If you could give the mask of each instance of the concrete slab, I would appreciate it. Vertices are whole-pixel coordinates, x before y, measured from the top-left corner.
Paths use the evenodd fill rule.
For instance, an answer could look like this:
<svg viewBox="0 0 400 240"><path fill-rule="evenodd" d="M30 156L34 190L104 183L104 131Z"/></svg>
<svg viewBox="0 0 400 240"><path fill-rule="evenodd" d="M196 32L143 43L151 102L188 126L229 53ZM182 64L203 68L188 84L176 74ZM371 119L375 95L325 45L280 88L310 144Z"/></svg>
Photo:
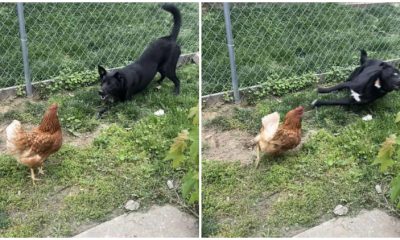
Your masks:
<svg viewBox="0 0 400 240"><path fill-rule="evenodd" d="M169 205L163 206L153 206L148 212L135 212L122 215L88 230L73 237L83 238L92 237L117 237L121 238L130 237L128 238L137 237L198 237L199 234L198 229L198 223L197 219L173 206Z"/></svg>
<svg viewBox="0 0 400 240"><path fill-rule="evenodd" d="M362 210L358 216L354 217L340 217L333 219L299 234L293 237L299 238L316 237L400 237L400 219L390 216L386 212L376 209L370 211Z"/></svg>

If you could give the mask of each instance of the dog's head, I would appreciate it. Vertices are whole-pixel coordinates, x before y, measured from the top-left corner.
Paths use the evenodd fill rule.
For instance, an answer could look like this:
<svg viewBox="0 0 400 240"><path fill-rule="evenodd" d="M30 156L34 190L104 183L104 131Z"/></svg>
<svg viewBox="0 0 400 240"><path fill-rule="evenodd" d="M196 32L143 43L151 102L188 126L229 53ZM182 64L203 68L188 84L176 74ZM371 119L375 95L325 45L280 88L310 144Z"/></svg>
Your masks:
<svg viewBox="0 0 400 240"><path fill-rule="evenodd" d="M123 76L117 71L115 71L107 72L106 69L101 66L98 66L98 71L101 84L101 90L99 90L99 94L102 100L110 101L112 102L116 99L114 99L123 88L123 84L124 80Z"/></svg>
<svg viewBox="0 0 400 240"><path fill-rule="evenodd" d="M381 74L381 78L383 82L385 88L389 91L395 90L399 90L400 88L400 71L390 64L385 62L384 62L380 64L383 68Z"/></svg>

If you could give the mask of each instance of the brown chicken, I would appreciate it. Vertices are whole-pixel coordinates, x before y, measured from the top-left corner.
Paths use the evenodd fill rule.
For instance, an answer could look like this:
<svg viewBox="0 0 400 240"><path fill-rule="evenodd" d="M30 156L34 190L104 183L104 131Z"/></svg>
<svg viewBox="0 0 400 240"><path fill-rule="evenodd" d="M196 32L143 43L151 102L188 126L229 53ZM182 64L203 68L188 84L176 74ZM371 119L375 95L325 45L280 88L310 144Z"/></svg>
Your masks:
<svg viewBox="0 0 400 240"><path fill-rule="evenodd" d="M267 153L271 155L278 155L286 151L294 148L300 144L301 140L301 123L304 110L303 106L300 106L288 112L285 117L284 121L279 127L279 122L280 118L279 113L275 112L271 114L267 115L262 118L262 126L258 135L252 140L251 144L257 146L257 157L255 165L258 166L260 159L260 151Z"/></svg>
<svg viewBox="0 0 400 240"><path fill-rule="evenodd" d="M57 114L58 104L52 104L45 113L39 126L29 131L25 131L19 121L15 120L6 128L7 140L7 150L17 158L18 162L29 167L31 172L31 177L34 185L37 179L35 176L34 168L38 168L40 174L44 174L43 169L43 163L50 155L58 151L62 145L62 131Z"/></svg>

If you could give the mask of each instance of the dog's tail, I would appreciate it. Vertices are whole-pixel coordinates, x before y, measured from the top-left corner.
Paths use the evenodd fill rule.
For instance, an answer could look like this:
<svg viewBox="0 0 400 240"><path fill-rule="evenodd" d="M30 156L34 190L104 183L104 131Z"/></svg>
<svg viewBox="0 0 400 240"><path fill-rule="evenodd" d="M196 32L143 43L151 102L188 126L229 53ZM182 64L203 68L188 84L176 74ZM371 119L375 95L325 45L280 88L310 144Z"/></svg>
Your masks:
<svg viewBox="0 0 400 240"><path fill-rule="evenodd" d="M364 49L361 49L360 52L361 53L360 56L360 65L362 65L366 62L368 58L367 53Z"/></svg>
<svg viewBox="0 0 400 240"><path fill-rule="evenodd" d="M181 15L179 10L175 5L169 4L164 4L163 6L162 4L162 9L169 12L173 15L174 21L174 25L172 29L171 33L169 37L173 39L174 40L176 40L180 30L181 24Z"/></svg>

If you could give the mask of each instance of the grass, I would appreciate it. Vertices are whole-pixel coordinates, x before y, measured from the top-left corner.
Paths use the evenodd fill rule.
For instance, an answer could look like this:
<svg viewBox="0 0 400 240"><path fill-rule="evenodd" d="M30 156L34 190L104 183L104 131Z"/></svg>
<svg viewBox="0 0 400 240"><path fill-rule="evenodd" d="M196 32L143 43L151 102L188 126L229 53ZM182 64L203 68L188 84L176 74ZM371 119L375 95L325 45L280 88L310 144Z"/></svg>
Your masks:
<svg viewBox="0 0 400 240"><path fill-rule="evenodd" d="M279 98L273 97L260 99L252 106L244 108L236 106L231 117L226 117L204 123L208 128L225 129L240 129L255 135L259 130L261 117L273 111L278 111L282 116L291 109L299 105L306 106L306 111L303 120L303 134L308 136L298 152L287 153L274 159L264 155L258 169L251 166L244 167L237 163L225 163L211 159L203 159L202 178L203 194L203 237L274 237L291 236L297 232L316 225L323 221L334 217L332 212L336 205L341 204L349 207L351 216L357 214L360 209L385 208L393 213L393 206L386 203L384 197L376 193L375 184L382 184L386 197L392 174L380 174L378 166L371 165L376 156L381 143L391 134L397 132L399 127L393 122L400 107L400 93L391 93L368 106L350 107L323 107L316 109L309 108L312 100L318 97L313 87L297 92L291 93ZM360 118L370 113L373 117L372 121L364 121ZM336 98L338 94L328 94L325 98Z"/></svg>
<svg viewBox="0 0 400 240"><path fill-rule="evenodd" d="M61 72L72 72L88 70L94 70L98 64L108 67L118 67L134 60L141 54L150 41L162 36L169 34L173 24L172 16L160 8L161 4L142 3L24 3L27 35L28 39L29 61L33 81L44 80L59 76ZM0 61L2 72L0 76L0 87L12 86L24 82L21 48L20 44L18 22L16 14L16 3L0 3L0 21L6 26L0 29L2 37L0 41L0 50L4 53ZM178 39L184 53L191 53L198 50L198 3L177 3L182 15L182 26Z"/></svg>
<svg viewBox="0 0 400 240"><path fill-rule="evenodd" d="M45 164L46 174L36 186L32 186L28 170L25 166L18 164L14 158L0 152L0 237L67 237L77 233L86 225L107 220L114 215L123 212L123 206L130 198L140 201L142 211L153 204L180 203L174 191L167 188L166 181L172 178L177 184L185 173L185 169L176 170L172 168L171 162L164 159L172 141L182 129L187 129L192 125L187 116L190 108L198 103L198 65L187 65L177 70L181 81L181 93L178 97L172 94L173 84L169 81L164 82L161 89L157 90L154 82L143 93L137 94L131 102L117 104L101 119L96 119L96 113L102 106L97 93L97 86L89 87L72 92L59 93L52 96L47 101L27 102L19 108L15 108L0 116L0 122L5 125L15 118L21 120L23 124L38 124L44 111L51 102L59 103L59 114L65 137L67 132L73 133L77 136L94 131L101 125L106 125L88 146L77 147L66 141L60 151L48 158ZM165 110L165 115L160 118L152 114L160 108ZM187 206L192 211L197 211L195 205Z"/></svg>
<svg viewBox="0 0 400 240"><path fill-rule="evenodd" d="M246 87L282 78L302 75L306 73L326 72L334 67L345 67L358 63L360 47L366 49L370 55L380 59L387 59L398 58L400 51L397 47L400 43L400 32L397 27L400 23L398 16L400 12L400 8L390 4L373 4L361 7L357 7L335 3L280 3L246 4L232 4L231 17L237 71L240 87ZM231 89L228 51L227 53L224 19L222 7L207 8L202 17L203 21L202 38L202 58L203 64L202 83L203 95Z"/></svg>

